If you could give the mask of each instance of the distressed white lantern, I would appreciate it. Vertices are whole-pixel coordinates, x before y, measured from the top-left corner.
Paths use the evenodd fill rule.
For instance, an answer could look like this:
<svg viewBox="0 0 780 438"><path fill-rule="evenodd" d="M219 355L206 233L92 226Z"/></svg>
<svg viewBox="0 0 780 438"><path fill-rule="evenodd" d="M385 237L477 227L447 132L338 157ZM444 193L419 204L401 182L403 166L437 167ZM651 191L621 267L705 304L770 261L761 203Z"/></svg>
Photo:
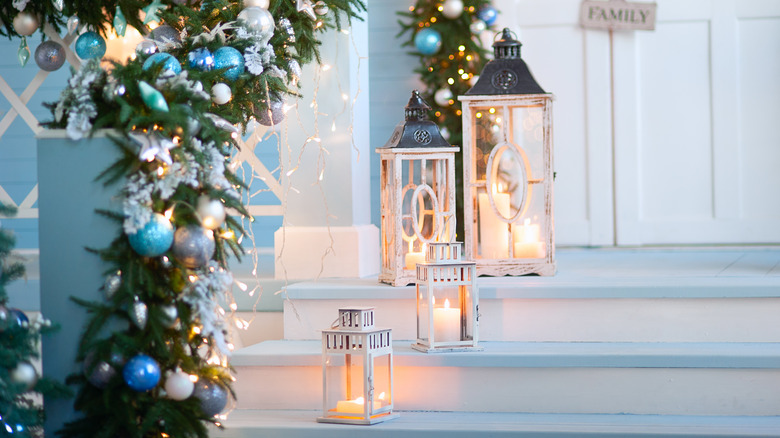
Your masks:
<svg viewBox="0 0 780 438"><path fill-rule="evenodd" d="M374 307L354 307L340 309L337 328L322 331L323 373L323 415L317 418L317 422L369 425L397 418L398 414L393 412L393 365L391 329L379 329L374 327Z"/></svg>
<svg viewBox="0 0 780 438"><path fill-rule="evenodd" d="M552 96L538 85L520 55L521 44L514 39L509 29L504 29L500 39L494 42L494 59L487 63L475 85L458 99L462 102L464 162L464 213L465 257L476 261L478 275L522 275L527 274L554 275L556 271L553 212Z"/></svg>
<svg viewBox="0 0 780 438"><path fill-rule="evenodd" d="M461 252L462 246L460 242L432 243L428 246L425 262L417 264L417 343L412 345L414 349L428 353L438 352L483 350L478 346L479 294L476 279L476 263L463 260Z"/></svg>
<svg viewBox="0 0 780 438"><path fill-rule="evenodd" d="M389 141L382 147L375 149L380 156L381 238L381 270L378 281L397 286L404 286L415 281L415 264L424 261L426 245L435 242L449 242L454 240L456 224L455 209L455 172L454 155L460 148L451 145L443 138L436 124L427 119L430 108L415 89L405 109L405 120L397 125Z"/></svg>

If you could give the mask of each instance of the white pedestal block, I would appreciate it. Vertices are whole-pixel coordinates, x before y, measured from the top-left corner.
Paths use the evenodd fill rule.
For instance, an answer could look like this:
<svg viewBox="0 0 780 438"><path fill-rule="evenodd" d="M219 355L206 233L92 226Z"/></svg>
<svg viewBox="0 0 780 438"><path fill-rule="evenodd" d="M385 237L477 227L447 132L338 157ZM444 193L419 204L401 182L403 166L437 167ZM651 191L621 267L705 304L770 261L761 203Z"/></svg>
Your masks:
<svg viewBox="0 0 780 438"><path fill-rule="evenodd" d="M376 275L379 270L379 231L375 225L357 225L342 227L286 227L278 229L274 234L275 248L275 278L292 280L335 277L336 278L352 278Z"/></svg>

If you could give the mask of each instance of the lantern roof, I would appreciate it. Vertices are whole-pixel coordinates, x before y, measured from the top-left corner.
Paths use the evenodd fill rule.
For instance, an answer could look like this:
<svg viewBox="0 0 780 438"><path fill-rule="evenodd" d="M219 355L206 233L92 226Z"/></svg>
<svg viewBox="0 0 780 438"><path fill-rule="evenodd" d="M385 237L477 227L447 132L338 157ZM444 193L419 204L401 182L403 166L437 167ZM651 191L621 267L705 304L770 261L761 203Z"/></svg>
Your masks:
<svg viewBox="0 0 780 438"><path fill-rule="evenodd" d="M476 84L464 94L469 95L497 95L520 94L541 94L545 92L533 77L526 63L522 60L520 52L522 44L513 37L513 33L506 27L500 35L499 39L494 41L493 47L494 51L494 59L488 62L483 69Z"/></svg>
<svg viewBox="0 0 780 438"><path fill-rule="evenodd" d="M397 125L387 143L379 149L399 148L449 148L453 147L443 137L438 126L432 121L428 119L428 112L432 109L425 101L420 94L418 90L414 90L410 99L405 108L405 119Z"/></svg>

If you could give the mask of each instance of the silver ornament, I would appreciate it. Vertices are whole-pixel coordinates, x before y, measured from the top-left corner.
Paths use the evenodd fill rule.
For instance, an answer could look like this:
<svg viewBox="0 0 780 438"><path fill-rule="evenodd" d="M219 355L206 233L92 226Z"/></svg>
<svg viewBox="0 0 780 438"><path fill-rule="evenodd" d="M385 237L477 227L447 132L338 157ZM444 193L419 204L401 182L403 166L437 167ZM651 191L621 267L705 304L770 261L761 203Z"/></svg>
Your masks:
<svg viewBox="0 0 780 438"><path fill-rule="evenodd" d="M453 95L452 91L448 88L444 88L437 90L434 94L434 100L438 106L446 106L451 105L449 101L453 99Z"/></svg>
<svg viewBox="0 0 780 438"><path fill-rule="evenodd" d="M152 39L159 42L172 43L181 43L181 38L179 33L176 29L169 25L162 25L152 30L150 35Z"/></svg>
<svg viewBox="0 0 780 438"><path fill-rule="evenodd" d="M156 43L151 40L145 39L139 43L136 47L136 53L146 56L150 56L158 52L158 47Z"/></svg>
<svg viewBox="0 0 780 438"><path fill-rule="evenodd" d="M13 26L16 33L23 36L29 36L33 34L37 30L40 25L38 18L33 14L26 12L22 11L17 14L13 21Z"/></svg>
<svg viewBox="0 0 780 438"><path fill-rule="evenodd" d="M296 9L298 12L302 12L306 14L310 19L314 20L316 19L316 15L314 11L310 0L296 0Z"/></svg>
<svg viewBox="0 0 780 438"><path fill-rule="evenodd" d="M38 375L33 365L29 362L21 360L13 370L10 370L9 375L10 379L15 383L24 384L26 390L32 389L35 385L38 379Z"/></svg>
<svg viewBox="0 0 780 438"><path fill-rule="evenodd" d="M164 305L159 307L162 312L161 322L164 326L168 328L172 328L176 326L177 321L178 317L178 311L176 305Z"/></svg>
<svg viewBox="0 0 780 438"><path fill-rule="evenodd" d="M319 0L321 1L317 1L314 5L314 10L317 15L325 15L329 12L329 8L327 4L323 1Z"/></svg>
<svg viewBox="0 0 780 438"><path fill-rule="evenodd" d="M258 7L247 7L240 12L237 17L238 24L242 26L251 33L257 34L260 38L262 44L266 43L273 36L274 24L274 18L268 10Z"/></svg>
<svg viewBox="0 0 780 438"><path fill-rule="evenodd" d="M58 11L62 11L64 6L64 4L63 0L54 0L54 5L55 7Z"/></svg>
<svg viewBox="0 0 780 438"><path fill-rule="evenodd" d="M482 33L482 32L486 30L487 26L485 22L481 20L477 20L473 22L472 22L469 27L472 34L478 35Z"/></svg>
<svg viewBox="0 0 780 438"><path fill-rule="evenodd" d="M200 124L197 119L191 118L190 117L187 121L187 130L189 135L193 136L197 134L200 130L201 128Z"/></svg>
<svg viewBox="0 0 780 438"><path fill-rule="evenodd" d="M178 228L174 234L173 251L174 256L183 264L187 267L193 269L204 267L212 257L215 248L215 244L212 231L199 226L191 225Z"/></svg>
<svg viewBox="0 0 780 438"><path fill-rule="evenodd" d="M284 101L272 99L270 105L266 106L256 107L254 114L260 124L267 126L272 126L280 123L285 119L284 106Z"/></svg>
<svg viewBox="0 0 780 438"><path fill-rule="evenodd" d="M455 19L459 17L462 13L464 9L464 5L462 0L446 0L441 6L442 10L441 11L444 16L449 19Z"/></svg>
<svg viewBox="0 0 780 438"><path fill-rule="evenodd" d="M3 332L10 324L10 315L9 311L5 306L1 305L0 306L0 332Z"/></svg>
<svg viewBox="0 0 780 438"><path fill-rule="evenodd" d="M118 291L121 285L122 281L121 275L121 271L117 271L117 273L109 275L106 279L104 283L104 292L106 296L109 300L113 298L114 294Z"/></svg>
<svg viewBox="0 0 780 438"><path fill-rule="evenodd" d="M259 7L264 9L268 9L270 2L269 0L244 0L243 5L244 3L244 7Z"/></svg>
<svg viewBox="0 0 780 438"><path fill-rule="evenodd" d="M233 134L237 134L240 132L238 128L225 119L212 113L206 113L205 116L212 121L215 127L222 129Z"/></svg>
<svg viewBox="0 0 780 438"><path fill-rule="evenodd" d="M227 389L221 384L201 378L194 384L193 396L200 400L200 405L203 412L206 416L213 416L222 412L227 405L228 397Z"/></svg>
<svg viewBox="0 0 780 438"><path fill-rule="evenodd" d="M106 387L109 382L116 374L115 368L109 363L104 361L100 361L93 365L94 361L94 352L89 352L83 363L83 372L88 381L94 386L102 389Z"/></svg>
<svg viewBox="0 0 780 438"><path fill-rule="evenodd" d="M43 70L49 72L57 70L62 67L66 59L64 48L59 43L49 40L42 42L36 49L34 55L36 64Z"/></svg>
<svg viewBox="0 0 780 438"><path fill-rule="evenodd" d="M278 27L284 31L287 35L287 41L292 43L296 42L295 32L289 19L287 18L281 18L278 23Z"/></svg>
<svg viewBox="0 0 780 438"><path fill-rule="evenodd" d="M133 323L139 328L143 330L146 326L148 318L148 308L146 304L140 301L138 297L135 297L134 302L131 309L130 316Z"/></svg>
<svg viewBox="0 0 780 438"><path fill-rule="evenodd" d="M75 34L77 31L79 27L80 21L78 17L74 15L74 16L69 17L67 21L67 28L68 34Z"/></svg>

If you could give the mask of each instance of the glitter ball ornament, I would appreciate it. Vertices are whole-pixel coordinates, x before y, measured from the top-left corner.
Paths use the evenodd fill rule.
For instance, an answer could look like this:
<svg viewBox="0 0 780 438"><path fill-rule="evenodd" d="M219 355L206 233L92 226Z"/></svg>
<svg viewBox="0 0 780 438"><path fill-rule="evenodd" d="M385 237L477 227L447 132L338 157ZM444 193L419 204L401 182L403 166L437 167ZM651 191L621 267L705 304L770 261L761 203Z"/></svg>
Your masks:
<svg viewBox="0 0 780 438"><path fill-rule="evenodd" d="M414 43L418 51L424 55L432 55L438 52L442 45L442 41L441 34L436 30L429 28L423 28L415 34Z"/></svg>
<svg viewBox="0 0 780 438"><path fill-rule="evenodd" d="M165 42L172 42L177 43L181 42L181 38L179 33L176 29L169 25L161 25L151 31L151 38L156 41Z"/></svg>
<svg viewBox="0 0 780 438"><path fill-rule="evenodd" d="M446 18L451 19L456 19L462 14L464 7L462 0L446 0L442 5L442 13Z"/></svg>
<svg viewBox="0 0 780 438"><path fill-rule="evenodd" d="M485 22L489 26L495 23L497 18L498 12L493 6L486 5L479 10L477 14L478 18Z"/></svg>
<svg viewBox="0 0 780 438"><path fill-rule="evenodd" d="M469 27L471 32L472 33L476 35L480 34L487 29L487 26L484 21L480 20L476 20L471 23Z"/></svg>
<svg viewBox="0 0 780 438"><path fill-rule="evenodd" d="M40 25L39 21L35 14L29 13L30 12L21 11L14 17L13 22L13 27L16 33L22 36L30 36L37 30Z"/></svg>
<svg viewBox="0 0 780 438"><path fill-rule="evenodd" d="M434 100L438 106L445 106L450 105L450 100L454 99L452 91L448 88L444 88L436 91L434 95Z"/></svg>
<svg viewBox="0 0 780 438"><path fill-rule="evenodd" d="M200 400L200 406L206 416L213 416L219 414L226 407L228 399L227 389L221 384L201 378L195 383L194 387L193 396Z"/></svg>
<svg viewBox="0 0 780 438"><path fill-rule="evenodd" d="M148 308L146 304L140 301L136 296L129 312L130 318L135 325L139 328L143 330L146 326L148 319Z"/></svg>
<svg viewBox="0 0 780 438"><path fill-rule="evenodd" d="M235 80L245 71L244 58L240 51L230 46L225 46L216 50L213 55L215 64L214 65L214 69L226 69L221 75L230 82Z"/></svg>
<svg viewBox="0 0 780 438"><path fill-rule="evenodd" d="M44 71L55 71L62 67L66 59L64 48L58 43L50 40L42 42L36 49L34 56L36 64Z"/></svg>
<svg viewBox="0 0 780 438"><path fill-rule="evenodd" d="M146 70L157 64L162 64L162 74L164 75L168 73L175 75L181 73L182 69L180 62L175 57L168 53L163 52L159 52L151 55L143 64L143 69Z"/></svg>
<svg viewBox="0 0 780 438"><path fill-rule="evenodd" d="M204 228L211 229L217 229L222 225L225 219L226 215L225 209L223 203L218 199L212 199L205 195L198 198L197 212L201 219L201 222Z"/></svg>
<svg viewBox="0 0 780 438"><path fill-rule="evenodd" d="M161 376L161 372L158 363L152 358L144 354L140 354L128 360L123 369L123 377L126 384L132 389L139 392L145 392L155 387L158 383Z"/></svg>
<svg viewBox="0 0 780 438"><path fill-rule="evenodd" d="M189 226L179 228L174 235L173 248L173 253L177 260L189 268L199 268L205 266L211 258L215 249L215 245L212 231L196 225L187 225Z"/></svg>
<svg viewBox="0 0 780 438"><path fill-rule="evenodd" d="M284 30L287 35L287 41L292 43L296 42L295 32L289 19L285 18L281 18L278 22L278 28Z"/></svg>
<svg viewBox="0 0 780 438"><path fill-rule="evenodd" d="M285 119L284 107L284 103L282 100L272 99L270 105L267 107L261 104L255 107L254 115L259 123L265 126L272 126L280 123Z"/></svg>
<svg viewBox="0 0 780 438"><path fill-rule="evenodd" d="M94 352L89 352L86 357L83 363L83 372L88 381L94 386L101 389L106 387L110 381L116 374L116 370L112 365L105 361L99 361L94 364L95 356Z"/></svg>
<svg viewBox="0 0 780 438"><path fill-rule="evenodd" d="M221 83L216 83L212 88L212 99L216 104L221 105L228 103L232 98L232 92L230 88L227 84Z"/></svg>
<svg viewBox="0 0 780 438"><path fill-rule="evenodd" d="M140 230L133 234L129 234L128 238L131 246L139 255L149 257L155 257L163 254L170 248L173 241L174 233L172 224L163 214L154 213L147 224Z"/></svg>
<svg viewBox="0 0 780 438"><path fill-rule="evenodd" d="M267 9L258 7L247 7L240 12L237 17L238 23L250 32L255 33L262 36L263 43L267 42L273 34L274 24L274 19L270 12Z"/></svg>
<svg viewBox="0 0 780 438"><path fill-rule="evenodd" d="M179 401L187 399L193 394L194 388L194 384L189 374L179 370L178 371L169 373L166 378L165 389L168 398Z"/></svg>
<svg viewBox="0 0 780 438"><path fill-rule="evenodd" d="M35 385L38 379L38 375L33 365L29 362L25 361L20 361L14 369L9 372L9 376L12 382L24 385L26 390L32 389Z"/></svg>
<svg viewBox="0 0 780 438"><path fill-rule="evenodd" d="M211 52L205 48L196 48L187 54L187 61L190 68L202 71L209 71L213 69L215 65L215 59Z"/></svg>
<svg viewBox="0 0 780 438"><path fill-rule="evenodd" d="M88 31L79 36L75 44L75 50L77 55L82 59L102 58L106 52L106 43L102 36L93 31Z"/></svg>
<svg viewBox="0 0 780 438"><path fill-rule="evenodd" d="M150 56L158 52L158 46L154 41L150 40L142 40L136 47L136 53L146 56Z"/></svg>

